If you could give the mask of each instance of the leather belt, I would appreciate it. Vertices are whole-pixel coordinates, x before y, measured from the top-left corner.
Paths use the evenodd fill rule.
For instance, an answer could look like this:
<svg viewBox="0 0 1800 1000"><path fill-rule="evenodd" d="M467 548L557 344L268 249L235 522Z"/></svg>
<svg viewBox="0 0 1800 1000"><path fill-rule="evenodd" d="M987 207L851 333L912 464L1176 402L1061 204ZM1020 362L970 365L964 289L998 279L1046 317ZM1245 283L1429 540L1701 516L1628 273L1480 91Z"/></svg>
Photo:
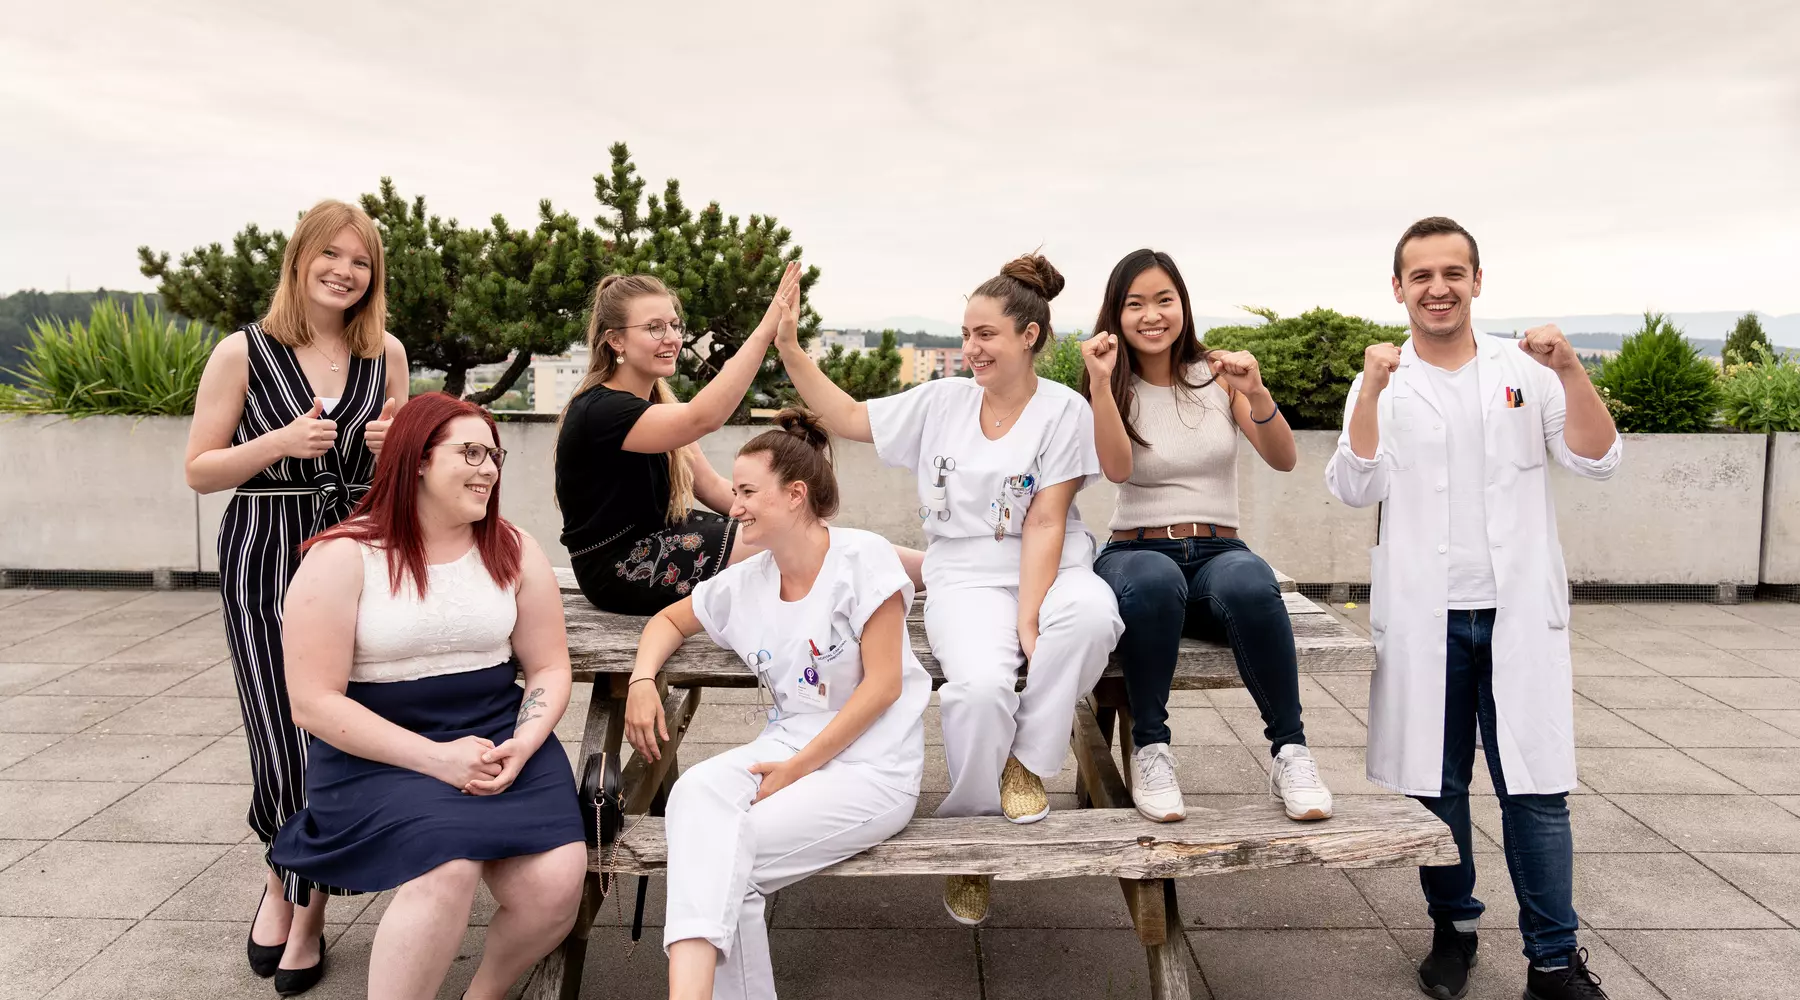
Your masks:
<svg viewBox="0 0 1800 1000"><path fill-rule="evenodd" d="M1238 538L1238 530L1233 527L1197 522L1144 528L1121 529L1114 531L1109 538L1113 541L1125 541L1175 539L1194 537Z"/></svg>

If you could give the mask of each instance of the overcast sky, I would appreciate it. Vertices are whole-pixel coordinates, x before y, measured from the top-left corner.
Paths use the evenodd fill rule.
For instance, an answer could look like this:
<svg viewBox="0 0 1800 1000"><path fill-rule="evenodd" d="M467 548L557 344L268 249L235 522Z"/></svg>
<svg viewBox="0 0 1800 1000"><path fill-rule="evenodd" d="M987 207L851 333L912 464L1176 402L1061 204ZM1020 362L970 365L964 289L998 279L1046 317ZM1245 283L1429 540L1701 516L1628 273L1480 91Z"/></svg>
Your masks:
<svg viewBox="0 0 1800 1000"><path fill-rule="evenodd" d="M353 198L387 175L438 213L477 225L497 210L525 223L543 196L587 219L610 142L626 140L652 189L677 176L690 203L779 216L824 273L812 300L829 325L855 325L906 314L958 321L964 295L1013 254L1040 246L1070 279L1055 308L1059 328L1090 325L1107 272L1123 253L1146 244L1175 254L1201 314L1228 315L1240 302L1296 312L1317 304L1393 320L1387 273L1394 238L1417 216L1451 214L1481 240L1487 281L1477 316L1720 309L1800 310L1800 3L1514 2L1480 5L1402 2L1186 3L487 3L388 1L370 4L59 0L9 4L0 50L0 288L151 288L135 269L138 244L174 251L229 237L249 221L290 229L296 211L325 196Z"/></svg>

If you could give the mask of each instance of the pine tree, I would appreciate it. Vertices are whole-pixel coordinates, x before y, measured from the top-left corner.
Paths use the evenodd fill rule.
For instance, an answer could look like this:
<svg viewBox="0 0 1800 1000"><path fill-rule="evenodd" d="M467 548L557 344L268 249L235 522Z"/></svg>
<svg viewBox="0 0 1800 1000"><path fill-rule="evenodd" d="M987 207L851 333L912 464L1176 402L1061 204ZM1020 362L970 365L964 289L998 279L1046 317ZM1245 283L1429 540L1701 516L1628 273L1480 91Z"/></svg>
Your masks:
<svg viewBox="0 0 1800 1000"><path fill-rule="evenodd" d="M900 391L898 374L902 361L897 348L897 336L894 330L885 330L878 349L847 353L841 345L834 344L820 363L821 370L836 384L858 401L886 396Z"/></svg>
<svg viewBox="0 0 1800 1000"><path fill-rule="evenodd" d="M1752 312L1741 316L1727 338L1722 351L1723 360L1727 364L1743 363L1758 360L1757 344L1772 351L1772 345L1765 332L1756 313Z"/></svg>

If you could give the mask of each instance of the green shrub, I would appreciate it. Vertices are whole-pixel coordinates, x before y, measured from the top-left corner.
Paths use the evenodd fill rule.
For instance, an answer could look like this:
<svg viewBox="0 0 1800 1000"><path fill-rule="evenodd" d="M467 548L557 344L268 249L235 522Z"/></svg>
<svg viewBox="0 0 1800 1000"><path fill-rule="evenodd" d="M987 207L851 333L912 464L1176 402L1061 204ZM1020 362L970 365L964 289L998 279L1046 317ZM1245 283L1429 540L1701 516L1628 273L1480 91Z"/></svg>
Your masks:
<svg viewBox="0 0 1800 1000"><path fill-rule="evenodd" d="M1772 353L1773 349L1756 313L1747 313L1738 320L1722 348L1722 356L1726 364L1740 364L1758 360L1757 347L1768 348Z"/></svg>
<svg viewBox="0 0 1800 1000"><path fill-rule="evenodd" d="M1768 346L1758 344L1753 349L1753 359L1728 366L1722 382L1723 410L1726 422L1741 430L1754 433L1787 432L1800 431L1800 362L1791 354L1776 355Z"/></svg>
<svg viewBox="0 0 1800 1000"><path fill-rule="evenodd" d="M200 377L218 337L197 321L179 322L158 310L150 310L139 296L129 314L114 300L96 301L87 322L46 319L37 322L20 367L12 372L20 384L10 399L0 400L0 405L14 411L76 415L191 415Z"/></svg>
<svg viewBox="0 0 1800 1000"><path fill-rule="evenodd" d="M837 385L859 402L900 392L899 372L902 362L898 349L896 331L888 330L883 332L880 346L871 350L846 352L841 345L834 344L820 363L821 370Z"/></svg>
<svg viewBox="0 0 1800 1000"><path fill-rule="evenodd" d="M1079 391L1081 375L1085 367L1078 338L1080 331L1074 333L1058 335L1036 359L1035 368L1038 375Z"/></svg>
<svg viewBox="0 0 1800 1000"><path fill-rule="evenodd" d="M1294 429L1338 429L1341 425L1344 405L1352 380L1362 371L1364 350L1374 342L1402 343L1407 337L1406 327L1385 325L1320 308L1289 318L1279 318L1270 310L1248 309L1270 321L1263 325L1214 328L1203 336L1210 349L1250 351L1258 359L1263 381Z"/></svg>
<svg viewBox="0 0 1800 1000"><path fill-rule="evenodd" d="M1618 354L1607 360L1593 380L1609 401L1620 431L1642 433L1689 433L1709 430L1713 426L1722 401L1718 368L1695 349L1665 315L1646 312L1644 328L1626 337Z"/></svg>

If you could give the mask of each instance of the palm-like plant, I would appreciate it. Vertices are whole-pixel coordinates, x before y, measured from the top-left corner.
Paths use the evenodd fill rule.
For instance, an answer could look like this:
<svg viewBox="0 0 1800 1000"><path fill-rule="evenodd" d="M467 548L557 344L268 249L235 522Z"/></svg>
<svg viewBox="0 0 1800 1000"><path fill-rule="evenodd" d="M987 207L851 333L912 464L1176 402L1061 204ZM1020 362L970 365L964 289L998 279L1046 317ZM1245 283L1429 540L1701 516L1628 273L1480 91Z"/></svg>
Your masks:
<svg viewBox="0 0 1800 1000"><path fill-rule="evenodd" d="M115 300L105 299L95 303L87 321L38 320L22 365L11 373L20 381L11 398L0 398L0 407L21 412L91 415L191 415L201 374L218 337L197 321L180 322L146 306L140 295L129 312Z"/></svg>

